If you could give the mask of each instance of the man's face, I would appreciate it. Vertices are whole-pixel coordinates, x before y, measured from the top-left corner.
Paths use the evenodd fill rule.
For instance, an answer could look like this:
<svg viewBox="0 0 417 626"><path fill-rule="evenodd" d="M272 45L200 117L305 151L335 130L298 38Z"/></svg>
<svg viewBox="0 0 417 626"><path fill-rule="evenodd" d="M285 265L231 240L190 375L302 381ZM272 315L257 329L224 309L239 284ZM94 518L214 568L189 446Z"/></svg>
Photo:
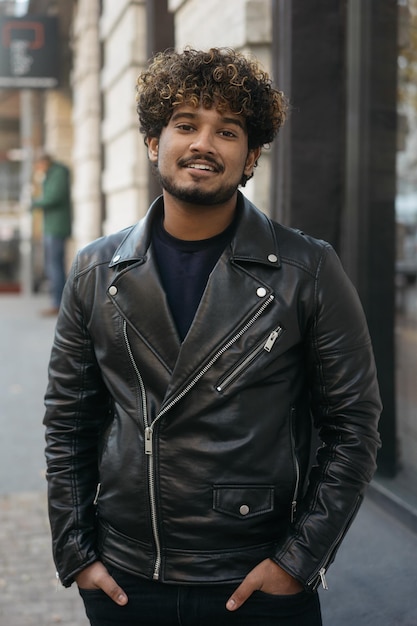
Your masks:
<svg viewBox="0 0 417 626"><path fill-rule="evenodd" d="M184 202L201 205L218 205L226 202L234 196L243 174L248 176L252 174L254 164L260 153L259 149L248 151L248 144L244 118L229 111L219 113L215 108L207 109L203 107L196 108L186 105L182 105L175 108L168 125L164 127L159 138L150 138L148 142L148 152L151 162L157 165L161 184L166 193Z"/></svg>
<svg viewBox="0 0 417 626"><path fill-rule="evenodd" d="M41 158L35 162L35 164L34 168L37 173L42 174L46 174L49 168L50 164L49 160Z"/></svg>

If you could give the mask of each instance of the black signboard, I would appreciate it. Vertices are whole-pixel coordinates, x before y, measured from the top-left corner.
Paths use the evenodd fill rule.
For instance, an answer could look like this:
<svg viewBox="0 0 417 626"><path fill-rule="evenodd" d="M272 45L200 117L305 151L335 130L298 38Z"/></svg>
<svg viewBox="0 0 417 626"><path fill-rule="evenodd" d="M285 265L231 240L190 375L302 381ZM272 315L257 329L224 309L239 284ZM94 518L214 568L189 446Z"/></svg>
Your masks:
<svg viewBox="0 0 417 626"><path fill-rule="evenodd" d="M58 22L56 17L27 15L23 17L0 17L0 88L55 88L58 84Z"/></svg>

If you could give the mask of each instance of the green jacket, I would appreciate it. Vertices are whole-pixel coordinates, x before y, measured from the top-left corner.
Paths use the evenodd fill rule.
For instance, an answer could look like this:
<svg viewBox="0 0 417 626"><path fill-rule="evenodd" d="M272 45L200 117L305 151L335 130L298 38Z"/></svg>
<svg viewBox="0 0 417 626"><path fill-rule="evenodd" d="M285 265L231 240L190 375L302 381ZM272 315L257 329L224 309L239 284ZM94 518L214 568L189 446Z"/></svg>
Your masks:
<svg viewBox="0 0 417 626"><path fill-rule="evenodd" d="M65 165L58 163L52 163L45 176L43 186L42 195L33 201L32 208L39 208L43 210L44 216L44 234L60 237L69 237L71 233L71 204L70 181L70 174L68 169Z"/></svg>

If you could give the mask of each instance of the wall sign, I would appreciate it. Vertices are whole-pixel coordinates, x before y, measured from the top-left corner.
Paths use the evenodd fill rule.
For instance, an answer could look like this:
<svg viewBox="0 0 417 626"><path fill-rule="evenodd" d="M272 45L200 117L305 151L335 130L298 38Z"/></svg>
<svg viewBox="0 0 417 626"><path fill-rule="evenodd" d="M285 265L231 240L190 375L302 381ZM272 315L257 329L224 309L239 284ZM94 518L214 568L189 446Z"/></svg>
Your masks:
<svg viewBox="0 0 417 626"><path fill-rule="evenodd" d="M28 15L20 18L12 17L0 17L0 88L54 88L58 86L59 80L58 49L58 21L56 17Z"/></svg>

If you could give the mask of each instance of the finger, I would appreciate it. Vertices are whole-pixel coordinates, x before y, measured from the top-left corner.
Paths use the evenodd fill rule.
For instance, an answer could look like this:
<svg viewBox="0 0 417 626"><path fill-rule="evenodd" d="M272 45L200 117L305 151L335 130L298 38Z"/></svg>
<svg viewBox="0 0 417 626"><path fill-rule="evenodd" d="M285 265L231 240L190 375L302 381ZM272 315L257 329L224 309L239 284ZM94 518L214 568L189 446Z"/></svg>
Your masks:
<svg viewBox="0 0 417 626"><path fill-rule="evenodd" d="M105 575L100 580L99 585L103 592L107 594L115 603L122 606L128 603L128 599L127 595L124 591L110 575Z"/></svg>
<svg viewBox="0 0 417 626"><path fill-rule="evenodd" d="M226 608L230 611L236 610L244 604L244 603L252 594L257 588L253 581L247 576L244 580L229 598L226 604Z"/></svg>

